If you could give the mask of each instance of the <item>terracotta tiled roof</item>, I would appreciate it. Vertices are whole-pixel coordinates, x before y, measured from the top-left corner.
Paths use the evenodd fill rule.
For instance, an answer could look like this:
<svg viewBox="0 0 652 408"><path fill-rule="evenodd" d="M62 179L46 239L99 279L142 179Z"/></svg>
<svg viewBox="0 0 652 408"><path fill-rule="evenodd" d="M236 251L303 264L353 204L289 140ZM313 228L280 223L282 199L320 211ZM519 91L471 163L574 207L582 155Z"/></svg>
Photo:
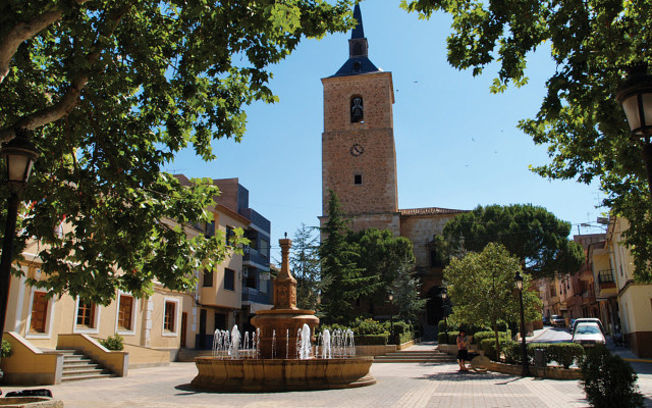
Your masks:
<svg viewBox="0 0 652 408"><path fill-rule="evenodd" d="M443 208L435 207L431 207L427 208L405 209L399 209L400 214L403 216L412 216L435 215L439 215L456 214L468 212L468 210L452 209Z"/></svg>

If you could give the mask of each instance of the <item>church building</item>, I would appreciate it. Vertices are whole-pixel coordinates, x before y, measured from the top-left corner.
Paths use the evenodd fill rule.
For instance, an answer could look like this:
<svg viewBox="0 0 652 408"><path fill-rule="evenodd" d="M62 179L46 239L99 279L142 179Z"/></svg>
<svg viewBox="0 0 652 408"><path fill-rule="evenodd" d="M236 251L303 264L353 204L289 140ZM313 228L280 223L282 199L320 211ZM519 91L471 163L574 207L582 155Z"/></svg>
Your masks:
<svg viewBox="0 0 652 408"><path fill-rule="evenodd" d="M356 231L369 228L388 229L396 236L406 237L413 243L417 273L422 283L422 296L429 299L424 323L431 328L441 317L441 302L442 266L432 244L433 236L441 233L447 221L465 211L435 207L408 209L398 209L398 198L396 154L393 126L393 114L394 94L391 72L382 71L368 58L368 41L365 37L360 6L356 4L353 15L359 24L353 29L349 45L349 58L334 75L322 79L324 91L324 131L322 135L322 192L323 212L320 218L323 227L327 217L328 193L332 190L340 200L342 209L351 222L351 228Z"/></svg>

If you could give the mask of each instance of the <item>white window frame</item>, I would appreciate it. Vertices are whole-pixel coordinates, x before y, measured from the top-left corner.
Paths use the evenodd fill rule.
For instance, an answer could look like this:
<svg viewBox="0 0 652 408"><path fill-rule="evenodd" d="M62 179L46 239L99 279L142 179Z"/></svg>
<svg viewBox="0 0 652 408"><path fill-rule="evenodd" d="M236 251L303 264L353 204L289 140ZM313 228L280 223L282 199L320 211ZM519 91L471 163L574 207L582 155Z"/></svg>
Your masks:
<svg viewBox="0 0 652 408"><path fill-rule="evenodd" d="M94 327L87 327L82 325L78 325L77 320L79 309L80 298L77 295L75 306L73 333L99 334L100 318L100 308L99 304L95 304L94 317Z"/></svg>
<svg viewBox="0 0 652 408"><path fill-rule="evenodd" d="M46 319L46 329L44 333L35 333L31 332L31 319L33 308L34 295L36 291L42 292L46 292L46 291L32 287L30 294L29 307L29 311L27 317L25 332L25 339L47 339L51 338L54 317L55 307L56 303L53 298L48 299L48 309Z"/></svg>
<svg viewBox="0 0 652 408"><path fill-rule="evenodd" d="M181 304L179 298L165 297L163 301L163 309L161 326L161 330L162 336L167 337L177 337L180 332L179 324L180 326L180 318L181 310L180 306ZM175 303L174 330L175 331L170 331L165 329L165 310L167 302Z"/></svg>
<svg viewBox="0 0 652 408"><path fill-rule="evenodd" d="M132 336L136 334L136 315L138 307L138 299L130 293L119 291L117 297L115 317L115 323L114 332L121 335ZM123 330L119 328L119 320L120 302L121 296L127 296L132 298L132 303L131 320L132 326L131 330Z"/></svg>

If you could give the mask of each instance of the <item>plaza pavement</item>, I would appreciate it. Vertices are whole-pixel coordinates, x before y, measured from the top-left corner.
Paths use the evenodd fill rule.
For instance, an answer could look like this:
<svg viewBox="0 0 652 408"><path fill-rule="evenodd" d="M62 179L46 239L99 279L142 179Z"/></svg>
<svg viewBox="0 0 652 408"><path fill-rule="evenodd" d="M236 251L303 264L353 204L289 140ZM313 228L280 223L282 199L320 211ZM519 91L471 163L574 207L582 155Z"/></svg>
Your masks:
<svg viewBox="0 0 652 408"><path fill-rule="evenodd" d="M565 381L516 377L497 373L458 373L456 364L439 365L407 363L373 364L371 371L378 381L375 385L353 389L259 394L226 394L199 392L189 388L188 384L196 374L194 363L172 363L168 366L130 370L128 377L91 380L67 383L48 387L57 399L63 400L65 408L170 407L194 408L198 407L291 408L329 407L376 408L389 407L412 408L435 408L534 407L551 408L588 406L578 381ZM646 397L647 407L652 407L652 374L639 374L639 384ZM3 387L3 393L25 387ZM416 346L415 348L432 349L432 346Z"/></svg>

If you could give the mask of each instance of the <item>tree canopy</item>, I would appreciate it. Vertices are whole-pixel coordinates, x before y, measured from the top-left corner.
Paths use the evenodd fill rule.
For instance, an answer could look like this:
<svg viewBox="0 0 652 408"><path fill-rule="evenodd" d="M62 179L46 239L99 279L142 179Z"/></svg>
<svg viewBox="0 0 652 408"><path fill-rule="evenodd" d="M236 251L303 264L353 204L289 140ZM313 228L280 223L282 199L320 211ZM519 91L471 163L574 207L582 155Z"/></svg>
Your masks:
<svg viewBox="0 0 652 408"><path fill-rule="evenodd" d="M453 313L450 318L457 322L490 327L495 331L496 349L500 350L498 342L498 321L515 322L520 320L520 306L515 283L515 276L521 269L519 259L511 255L504 246L494 243L489 243L479 252L471 252L460 258L453 258L443 272L448 291L453 307ZM538 297L538 292L527 290L530 286L531 278L527 275L523 275L523 301L526 321L532 321L541 316L541 301Z"/></svg>
<svg viewBox="0 0 652 408"><path fill-rule="evenodd" d="M255 101L273 102L277 100L267 85L271 77L270 67L288 55L304 36L319 37L334 31L343 31L351 27L350 1L290 0L281 2L270 0L215 2L203 0L123 1L93 0L8 0L0 4L0 142L11 140L18 129L35 131L33 141L42 152L22 199L31 204L22 213L17 255L28 239L39 241L38 253L46 279L39 284L58 294L68 292L102 304L111 301L117 288L139 295L147 293L155 279L172 289L184 290L192 287L193 271L204 262L218 262L224 256L225 242L221 237L188 239L182 228L172 228L164 219L190 223L209 220L205 210L218 190L208 183L197 183L185 188L174 178L160 171L179 150L191 146L204 161L216 158L210 143L219 138L241 139L245 130L245 106ZM61 236L53 232L63 221L71 228ZM1 189L0 200L6 200L8 191Z"/></svg>
<svg viewBox="0 0 652 408"><path fill-rule="evenodd" d="M547 91L536 117L520 121L519 128L532 137L535 143L547 146L551 163L532 169L543 177L577 180L586 184L597 178L607 196L603 204L630 220L632 226L627 233L627 241L635 257L637 279L652 280L652 240L649 232L652 228L652 206L647 188L645 166L641 158L643 147L650 148L650 139L632 140L623 110L615 97L626 76L633 70L649 71L652 64L652 1L502 0L402 0L402 7L427 19L435 11L444 11L452 16L452 33L448 38L448 62L457 69L472 69L473 75L479 75L490 63L497 62L500 68L490 91L502 92L511 84L521 86L527 83L526 69L528 54L541 48L548 49L556 66L547 82Z"/></svg>
<svg viewBox="0 0 652 408"><path fill-rule="evenodd" d="M318 254L319 246L319 238L315 231L319 231L317 227L310 227L302 224L294 234L290 257L290 264L293 275L297 281L297 305L300 309L311 310L316 310L319 299L320 277L320 263Z"/></svg>
<svg viewBox="0 0 652 408"><path fill-rule="evenodd" d="M535 277L551 276L556 272L565 273L577 271L584 261L584 253L582 247L573 241L568 240L571 228L570 223L558 219L544 208L531 205L518 204L507 206L492 205L484 207L480 206L469 212L461 214L451 220L445 225L442 235L436 238L438 247L448 257L462 254L467 251L481 252L490 242L500 243L513 255L519 259L525 271Z"/></svg>
<svg viewBox="0 0 652 408"><path fill-rule="evenodd" d="M356 262L360 255L352 250L346 238L349 231L348 223L342 211L339 200L333 191L329 190L327 206L327 219L325 225L321 227L322 240L319 250L321 265L321 280L322 290L319 310L323 315L326 323L347 323L353 321L355 316L354 304L361 297L373 292L374 284L379 280L374 276L363 276L363 269L358 266Z"/></svg>

